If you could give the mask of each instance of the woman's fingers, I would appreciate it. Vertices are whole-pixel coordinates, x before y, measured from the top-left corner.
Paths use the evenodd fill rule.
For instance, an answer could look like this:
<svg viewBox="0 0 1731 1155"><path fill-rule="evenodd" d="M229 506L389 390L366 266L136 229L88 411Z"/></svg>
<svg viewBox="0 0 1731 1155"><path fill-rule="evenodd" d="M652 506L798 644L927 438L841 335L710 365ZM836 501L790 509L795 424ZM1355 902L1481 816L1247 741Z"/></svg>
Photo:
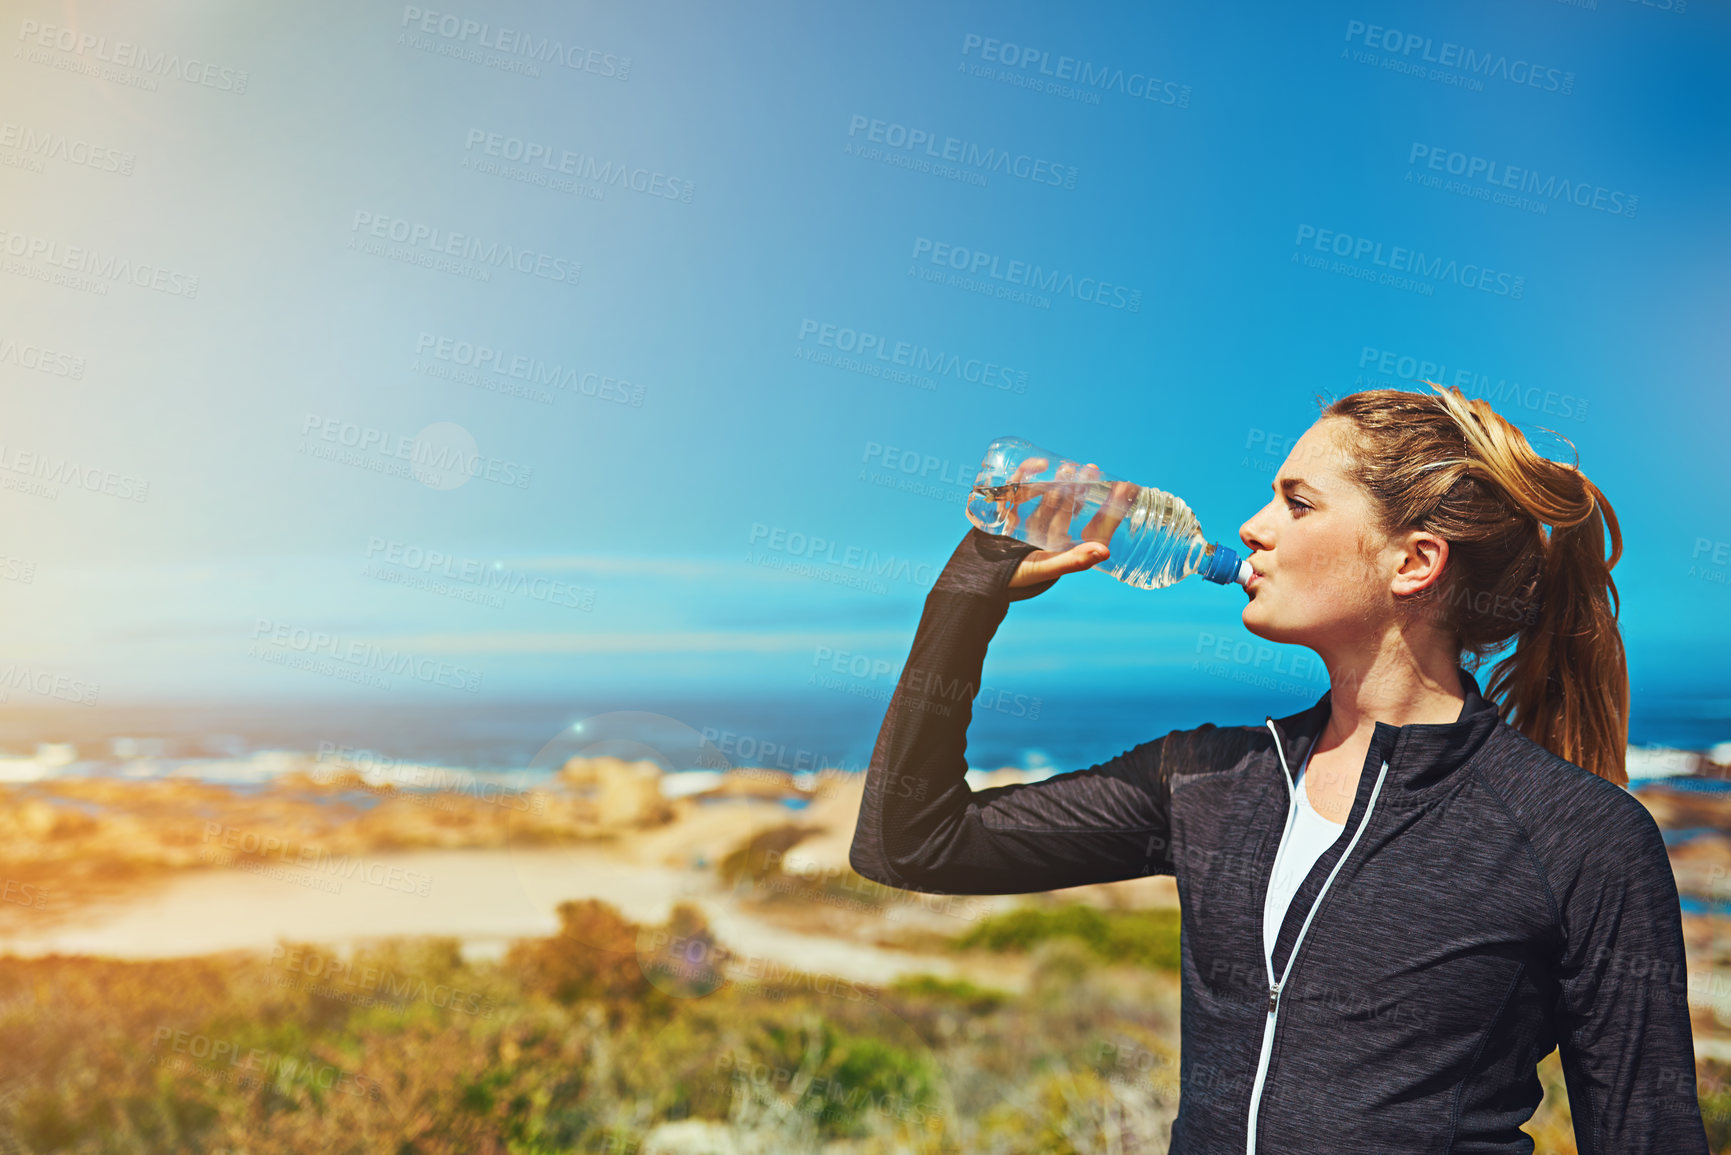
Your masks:
<svg viewBox="0 0 1731 1155"><path fill-rule="evenodd" d="M1006 510L1004 534L1013 536L1017 527L1021 524L1024 518L1023 509L1029 499L1022 494L1013 491L1005 498ZM1047 468L1047 459L1036 457L1024 460L1014 471L1008 483L1012 487L1022 485L1028 477L1036 476Z"/></svg>
<svg viewBox="0 0 1731 1155"><path fill-rule="evenodd" d="M1053 492L1047 503L1049 511L1043 524L1043 543L1053 550L1065 550L1077 543L1072 534L1075 519L1087 505L1092 487L1089 483L1099 476L1098 466L1093 462L1077 468L1072 462L1059 467Z"/></svg>
<svg viewBox="0 0 1731 1155"><path fill-rule="evenodd" d="M1037 551L1026 556L1019 565L1008 585L1013 588L1037 584L1071 573L1090 568L1109 557L1109 549L1101 542L1082 542L1062 551Z"/></svg>
<svg viewBox="0 0 1731 1155"><path fill-rule="evenodd" d="M1075 472L1076 483L1071 487L1063 514L1066 532L1073 528L1075 519L1087 505L1093 485L1088 484L1098 478L1099 470L1096 464L1088 463Z"/></svg>
<svg viewBox="0 0 1731 1155"><path fill-rule="evenodd" d="M1119 481L1112 484L1108 498L1091 519L1081 536L1087 541L1109 542L1119 526L1127 515L1139 487L1130 482Z"/></svg>
<svg viewBox="0 0 1731 1155"><path fill-rule="evenodd" d="M1050 521L1051 508L1050 503L1052 490L1050 485L1045 483L1032 483L1026 488L1035 495L1033 510L1027 515L1027 539L1043 547L1046 543L1046 528ZM1064 469L1060 464L1056 475L1062 477Z"/></svg>
<svg viewBox="0 0 1731 1155"><path fill-rule="evenodd" d="M1057 468L1053 484L1042 497L1038 508L1029 522L1029 540L1053 550L1067 549L1071 543L1068 532L1070 520L1068 494L1077 469L1072 462L1062 462Z"/></svg>
<svg viewBox="0 0 1731 1155"><path fill-rule="evenodd" d="M1137 487L1129 482L1113 482L1105 501L1090 519L1080 541L1072 541L1070 534L1073 521L1088 502L1093 481L1099 478L1099 467L1093 462L1079 467L1071 462L1060 462L1051 482L1029 481L1047 470L1050 463L1046 458L1029 458L1017 466L1008 483L1019 488L1005 497L1005 533L1018 536L1040 547L1021 560L1008 585L1013 588L1042 583L1067 574L1091 568L1110 556L1109 540L1128 512ZM1025 533L1015 535L1016 528L1025 522Z"/></svg>

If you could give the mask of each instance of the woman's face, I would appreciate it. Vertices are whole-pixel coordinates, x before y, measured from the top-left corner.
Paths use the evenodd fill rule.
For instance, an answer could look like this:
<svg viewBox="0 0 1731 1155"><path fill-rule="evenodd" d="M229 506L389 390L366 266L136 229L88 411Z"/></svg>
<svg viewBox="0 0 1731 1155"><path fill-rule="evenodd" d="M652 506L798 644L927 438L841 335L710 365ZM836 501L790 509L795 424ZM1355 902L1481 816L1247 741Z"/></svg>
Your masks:
<svg viewBox="0 0 1731 1155"><path fill-rule="evenodd" d="M1294 446L1273 479L1273 498L1241 527L1240 538L1251 551L1248 559L1256 573L1245 588L1249 598L1241 617L1249 632L1275 642L1307 645L1325 655L1374 634L1392 611L1393 600L1389 585L1388 558L1383 557L1369 493L1345 473L1351 450L1346 419L1324 417L1307 430Z"/></svg>

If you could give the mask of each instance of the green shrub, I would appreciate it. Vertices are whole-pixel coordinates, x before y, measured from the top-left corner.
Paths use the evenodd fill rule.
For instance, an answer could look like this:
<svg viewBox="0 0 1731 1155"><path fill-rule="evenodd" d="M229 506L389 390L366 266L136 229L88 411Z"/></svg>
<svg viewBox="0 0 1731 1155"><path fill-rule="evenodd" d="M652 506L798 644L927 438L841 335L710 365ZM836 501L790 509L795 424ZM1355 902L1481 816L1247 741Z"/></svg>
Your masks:
<svg viewBox="0 0 1731 1155"><path fill-rule="evenodd" d="M1716 1152L1731 1151L1731 1065L1714 1060L1699 1060L1698 1065L1698 1099L1711 1149Z"/></svg>
<svg viewBox="0 0 1731 1155"><path fill-rule="evenodd" d="M918 973L903 976L893 981L889 989L892 993L913 997L958 1004L973 1012L982 1013L994 1011L1011 999L1012 995L999 990L981 987L963 979L948 979L928 973Z"/></svg>
<svg viewBox="0 0 1731 1155"><path fill-rule="evenodd" d="M1030 905L987 918L955 940L956 948L1023 953L1046 941L1063 938L1077 940L1089 947L1102 961L1133 964L1154 969L1177 970L1180 964L1178 910L1106 911L1084 903L1071 903L1055 908Z"/></svg>
<svg viewBox="0 0 1731 1155"><path fill-rule="evenodd" d="M936 1112L939 1074L931 1057L870 1034L857 1033L820 1014L805 1010L789 1020L766 1025L749 1049L755 1074L768 1073L768 1079L752 1084L757 1093L786 1094L799 1088L792 1108L812 1121L823 1138L853 1138L900 1123L922 1120Z"/></svg>

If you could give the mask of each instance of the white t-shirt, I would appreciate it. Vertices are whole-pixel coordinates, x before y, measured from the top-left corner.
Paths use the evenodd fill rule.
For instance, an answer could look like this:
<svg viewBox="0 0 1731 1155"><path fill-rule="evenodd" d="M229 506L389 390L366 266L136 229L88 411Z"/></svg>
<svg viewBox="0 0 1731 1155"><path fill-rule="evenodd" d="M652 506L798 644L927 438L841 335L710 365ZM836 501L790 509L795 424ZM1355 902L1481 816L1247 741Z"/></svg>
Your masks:
<svg viewBox="0 0 1731 1155"><path fill-rule="evenodd" d="M1265 953L1271 960L1281 925L1294 894L1323 852L1336 841L1345 826L1322 817L1310 805L1305 787L1305 773L1309 760L1309 753L1295 780L1296 812L1291 830L1275 862L1266 897L1264 916Z"/></svg>

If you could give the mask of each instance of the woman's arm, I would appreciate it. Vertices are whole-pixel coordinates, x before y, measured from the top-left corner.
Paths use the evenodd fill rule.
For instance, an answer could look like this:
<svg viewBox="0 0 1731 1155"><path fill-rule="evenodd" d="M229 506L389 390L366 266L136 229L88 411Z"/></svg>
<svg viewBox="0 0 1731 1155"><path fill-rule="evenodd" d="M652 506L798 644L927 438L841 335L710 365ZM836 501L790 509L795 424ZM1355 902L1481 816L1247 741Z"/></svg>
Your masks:
<svg viewBox="0 0 1731 1155"><path fill-rule="evenodd" d="M1625 795L1601 823L1576 879L1560 895L1565 943L1560 971L1559 1047L1579 1154L1591 1155L1709 1155L1699 1105L1679 896L1662 835L1652 816L1640 802Z"/></svg>
<svg viewBox="0 0 1731 1155"><path fill-rule="evenodd" d="M1011 589L1008 584L1023 557L1037 549L1030 543L973 529L963 539L928 594L909 657L891 700L873 752L849 860L857 873L888 886L941 893L995 894L1024 893L1173 872L1169 838L1169 785L1160 763L1165 738L1149 741L1104 763L1037 782L973 791L965 781L966 734L987 646L1012 601L1038 595L1057 579Z"/></svg>

